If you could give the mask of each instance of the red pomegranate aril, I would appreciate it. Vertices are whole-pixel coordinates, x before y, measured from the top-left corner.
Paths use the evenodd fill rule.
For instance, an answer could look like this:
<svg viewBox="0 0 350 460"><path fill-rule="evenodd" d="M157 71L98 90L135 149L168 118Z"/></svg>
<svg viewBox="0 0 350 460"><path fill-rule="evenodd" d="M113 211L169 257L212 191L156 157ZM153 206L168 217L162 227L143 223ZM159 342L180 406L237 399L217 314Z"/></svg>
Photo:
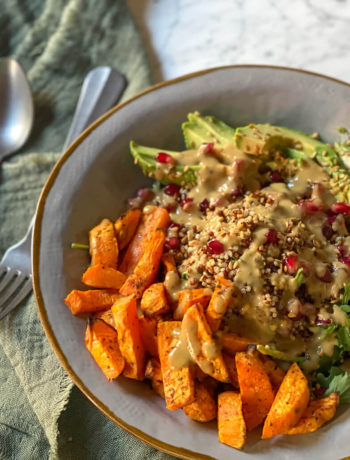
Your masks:
<svg viewBox="0 0 350 460"><path fill-rule="evenodd" d="M154 196L154 192L151 189L145 188L140 188L137 193L137 196L146 201L152 200Z"/></svg>
<svg viewBox="0 0 350 460"><path fill-rule="evenodd" d="M325 387L322 386L314 388L313 392L316 398L320 398L324 396L326 389Z"/></svg>
<svg viewBox="0 0 350 460"><path fill-rule="evenodd" d="M327 222L331 227L332 225L335 221L336 221L337 217L336 215L329 215L327 218Z"/></svg>
<svg viewBox="0 0 350 460"><path fill-rule="evenodd" d="M180 189L180 186L174 183L169 183L171 184L166 185L163 190L165 194L169 196L173 196L179 193Z"/></svg>
<svg viewBox="0 0 350 460"><path fill-rule="evenodd" d="M278 171L272 171L270 174L270 181L273 182L282 182L283 180L282 181L282 176L280 172Z"/></svg>
<svg viewBox="0 0 350 460"><path fill-rule="evenodd" d="M170 237L165 240L165 245L170 249L176 250L177 249L180 247L180 242L179 238L175 237Z"/></svg>
<svg viewBox="0 0 350 460"><path fill-rule="evenodd" d="M209 201L207 199L203 199L201 202L199 208L200 206L200 211L204 213L209 207Z"/></svg>
<svg viewBox="0 0 350 460"><path fill-rule="evenodd" d="M322 206L318 206L313 200L301 200L298 204L303 210L306 214L312 214L318 212L323 211L323 207Z"/></svg>
<svg viewBox="0 0 350 460"><path fill-rule="evenodd" d="M180 205L183 210L187 212L189 211L192 203L193 203L193 199L191 198L186 198L180 202Z"/></svg>
<svg viewBox="0 0 350 460"><path fill-rule="evenodd" d="M276 230L274 229L269 229L266 235L266 240L268 244L272 244L276 245L278 242L278 235Z"/></svg>
<svg viewBox="0 0 350 460"><path fill-rule="evenodd" d="M337 248L338 252L339 251L341 258L347 257L346 256L348 252L348 248L346 246L342 245L338 245Z"/></svg>
<svg viewBox="0 0 350 460"><path fill-rule="evenodd" d="M222 254L224 251L224 245L220 242L217 240L211 240L211 241L207 243L207 248L209 253L212 254Z"/></svg>
<svg viewBox="0 0 350 460"><path fill-rule="evenodd" d="M342 202L339 202L332 204L331 209L335 214L342 214L345 216L350 216L350 205L346 203Z"/></svg>
<svg viewBox="0 0 350 460"><path fill-rule="evenodd" d="M317 317L315 323L316 321L316 325L327 325L331 323L331 319L327 318L329 319L325 319L323 318Z"/></svg>
<svg viewBox="0 0 350 460"><path fill-rule="evenodd" d="M346 256L348 257L343 257L339 259L340 262L348 266L349 268L350 266L350 256Z"/></svg>
<svg viewBox="0 0 350 460"><path fill-rule="evenodd" d="M331 225L324 224L322 228L322 233L324 237L328 240L329 240L333 237L334 233L333 229L332 229Z"/></svg>
<svg viewBox="0 0 350 460"><path fill-rule="evenodd" d="M212 142L208 143L205 143L201 144L202 150L202 152L206 154L209 153L213 153L214 151L214 143Z"/></svg>
<svg viewBox="0 0 350 460"><path fill-rule="evenodd" d="M330 270L326 267L324 274L321 276L317 276L319 280L325 283L331 283L333 280L332 274L331 274Z"/></svg>
<svg viewBox="0 0 350 460"><path fill-rule="evenodd" d="M156 157L156 161L162 164L166 164L173 165L175 162L174 158L170 155L164 152L159 152Z"/></svg>
<svg viewBox="0 0 350 460"><path fill-rule="evenodd" d="M285 257L284 264L287 268L287 272L290 274L295 274L300 267L300 263L299 258L295 255L289 255Z"/></svg>

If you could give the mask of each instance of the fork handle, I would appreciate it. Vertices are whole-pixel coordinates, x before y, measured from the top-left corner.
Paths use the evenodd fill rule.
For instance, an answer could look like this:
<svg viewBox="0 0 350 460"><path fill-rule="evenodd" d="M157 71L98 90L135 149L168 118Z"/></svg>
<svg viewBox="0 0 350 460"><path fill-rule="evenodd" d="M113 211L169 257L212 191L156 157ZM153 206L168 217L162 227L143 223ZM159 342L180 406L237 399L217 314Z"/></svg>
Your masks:
<svg viewBox="0 0 350 460"><path fill-rule="evenodd" d="M116 70L110 67L96 67L88 73L84 80L71 126L64 145L63 151L75 140L82 131L114 105L120 98L126 86L126 80L124 76Z"/></svg>

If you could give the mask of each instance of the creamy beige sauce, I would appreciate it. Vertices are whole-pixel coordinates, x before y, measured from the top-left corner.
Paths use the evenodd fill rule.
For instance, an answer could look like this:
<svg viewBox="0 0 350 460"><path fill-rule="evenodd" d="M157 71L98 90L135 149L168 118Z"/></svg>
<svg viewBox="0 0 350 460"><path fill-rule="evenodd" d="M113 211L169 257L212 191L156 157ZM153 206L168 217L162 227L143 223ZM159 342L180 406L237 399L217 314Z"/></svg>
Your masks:
<svg viewBox="0 0 350 460"><path fill-rule="evenodd" d="M325 216L317 214L303 218L303 208L297 204L314 183L320 184L313 187L311 198L316 205L326 204L329 208L335 199L328 189L329 177L325 171L312 160L307 159L288 183L274 183L262 189L262 178L259 172L260 158L241 152L231 144L215 154L204 153L204 149L186 151L177 155L180 164L201 166L197 176L197 184L188 191L187 197L194 201L185 209L179 208L169 215L174 222L195 228L196 244L206 246L214 221L204 217L198 206L204 198L216 208L239 210L241 202L229 203L228 198L233 189L241 187L251 192L261 189L266 197L272 198L270 207L255 202L250 208L253 216L259 216L259 223L251 235L251 241L237 262L234 284L237 291L234 314L226 325L231 331L244 335L252 336L262 343L274 343L278 349L295 356L307 350L310 358L305 366L311 369L322 353L329 355L332 351L337 338L332 336L326 339L315 337L312 343L290 336L292 321L277 314L273 317L266 305L264 278L262 274L265 262L260 248L266 244L266 234L269 229L274 229L282 235L289 231L289 237L305 240L303 246L298 252L298 258L305 267L310 267L310 273L305 278L306 289L314 304L307 316L314 322L315 316L314 311L330 298L337 298L344 287L350 280L349 272L346 266L338 261L338 252L335 246L327 241L322 232ZM171 363L176 368L195 360L201 353L205 358L202 365L203 371L208 373L211 365L210 360L218 352L212 342L202 346L197 336L196 326L187 319L183 321L178 343L171 355ZM294 277L284 271L282 263L278 270L270 275L271 285L282 292L278 309L286 309L292 317L298 314L295 294L299 287ZM215 236L224 246L226 251L241 245L241 233L218 216L215 229ZM192 287L185 281L180 279L175 272L169 272L165 279L165 287L172 301L177 302L177 292ZM214 311L224 314L228 296L232 296L232 290L224 289L214 301ZM196 267L207 263L205 255L189 260L189 271L199 281L200 275ZM334 230L345 237L347 233L343 217L339 216L332 225ZM278 260L282 252L278 245L269 245L268 254L272 260ZM324 282L320 280L329 266L333 266L332 282ZM332 319L339 324L344 324L343 312L334 311ZM159 168L159 174L167 172L162 164ZM176 311L176 317L181 318L184 312ZM163 195L163 203L173 199ZM346 236L345 243L350 247L350 237ZM292 226L296 222L302 222L301 226Z"/></svg>
<svg viewBox="0 0 350 460"><path fill-rule="evenodd" d="M177 342L173 350L170 354L170 365L175 368L179 368L187 366L196 361L203 372L209 375L213 372L213 363L210 361L218 355L218 348L215 342L209 341L202 343L198 337L197 323L189 317L185 315L181 324L181 330L175 332ZM200 360L196 359L201 356Z"/></svg>

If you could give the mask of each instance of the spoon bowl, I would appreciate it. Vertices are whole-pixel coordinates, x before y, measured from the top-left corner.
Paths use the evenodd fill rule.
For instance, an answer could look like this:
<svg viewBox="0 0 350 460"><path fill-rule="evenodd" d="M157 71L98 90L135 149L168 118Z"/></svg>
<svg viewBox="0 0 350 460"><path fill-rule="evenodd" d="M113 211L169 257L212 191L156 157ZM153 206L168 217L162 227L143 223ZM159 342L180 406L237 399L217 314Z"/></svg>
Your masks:
<svg viewBox="0 0 350 460"><path fill-rule="evenodd" d="M1 102L0 109L0 162L5 158L21 148L28 138L32 128L34 116L34 111L33 100L30 87L24 72L18 62L9 58L0 58L0 98Z"/></svg>

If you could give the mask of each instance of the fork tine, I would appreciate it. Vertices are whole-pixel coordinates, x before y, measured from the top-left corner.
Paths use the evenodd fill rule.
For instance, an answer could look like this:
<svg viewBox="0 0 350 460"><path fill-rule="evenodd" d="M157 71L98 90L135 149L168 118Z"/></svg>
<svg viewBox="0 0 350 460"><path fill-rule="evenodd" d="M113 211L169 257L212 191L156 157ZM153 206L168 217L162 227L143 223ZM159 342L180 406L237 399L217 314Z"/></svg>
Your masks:
<svg viewBox="0 0 350 460"><path fill-rule="evenodd" d="M6 286L8 286L11 280L15 277L17 273L16 271L9 268L8 269L4 269L8 271L7 272L0 282L0 293L4 290Z"/></svg>
<svg viewBox="0 0 350 460"><path fill-rule="evenodd" d="M23 274L18 272L18 275L9 283L7 285L6 289L3 290L0 294L0 307L5 305L5 304L21 285L25 279L26 278Z"/></svg>
<svg viewBox="0 0 350 460"><path fill-rule="evenodd" d="M1 320L11 311L23 300L29 295L32 290L32 278L30 277L24 284L21 288L21 289L18 293L12 300L4 309L0 311L0 320Z"/></svg>

